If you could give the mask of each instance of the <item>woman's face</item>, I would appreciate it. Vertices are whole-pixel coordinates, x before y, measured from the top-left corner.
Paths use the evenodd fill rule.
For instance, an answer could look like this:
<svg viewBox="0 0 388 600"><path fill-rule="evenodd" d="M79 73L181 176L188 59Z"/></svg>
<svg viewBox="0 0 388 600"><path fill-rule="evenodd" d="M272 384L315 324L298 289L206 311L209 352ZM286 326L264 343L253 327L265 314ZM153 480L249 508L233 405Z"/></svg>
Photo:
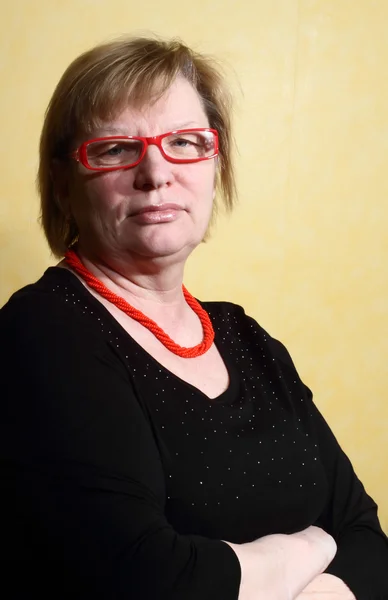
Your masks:
<svg viewBox="0 0 388 600"><path fill-rule="evenodd" d="M134 258L155 258L168 257L181 262L203 239L211 216L214 193L216 163L214 159L188 164L174 164L165 159L157 146L151 145L139 165L131 168L108 172L93 172L78 163L69 183L69 200L71 212L78 226L80 244L84 252L95 254L104 260ZM162 97L152 105L141 108L128 107L111 121L103 124L98 130L93 131L89 138L114 135L152 136L182 128L208 127L209 123L198 94L186 79L179 77ZM164 211L147 212L146 207L168 205Z"/></svg>

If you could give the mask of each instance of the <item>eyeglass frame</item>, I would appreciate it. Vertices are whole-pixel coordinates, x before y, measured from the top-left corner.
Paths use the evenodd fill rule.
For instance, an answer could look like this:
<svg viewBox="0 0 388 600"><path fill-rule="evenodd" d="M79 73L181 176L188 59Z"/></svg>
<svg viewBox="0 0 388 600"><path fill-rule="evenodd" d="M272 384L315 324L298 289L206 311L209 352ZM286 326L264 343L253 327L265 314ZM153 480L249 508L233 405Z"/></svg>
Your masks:
<svg viewBox="0 0 388 600"><path fill-rule="evenodd" d="M148 137L119 135L121 136L108 136L95 138L85 141L75 150L68 155L89 170L96 171L101 171L105 172L132 168L138 165L143 159L149 146L156 145L159 149L163 157L169 162L176 164L182 164L195 163L212 159L218 156L219 150L219 140L217 130L210 128L192 128L188 129L179 129L155 136ZM143 148L139 158L133 164L111 167L93 167L89 164L87 156L87 146L97 141L121 140L140 140L143 144ZM188 159L179 159L168 156L165 152L162 146L162 139L171 135L182 133L196 132L196 131L213 133L214 137L214 152L211 156Z"/></svg>

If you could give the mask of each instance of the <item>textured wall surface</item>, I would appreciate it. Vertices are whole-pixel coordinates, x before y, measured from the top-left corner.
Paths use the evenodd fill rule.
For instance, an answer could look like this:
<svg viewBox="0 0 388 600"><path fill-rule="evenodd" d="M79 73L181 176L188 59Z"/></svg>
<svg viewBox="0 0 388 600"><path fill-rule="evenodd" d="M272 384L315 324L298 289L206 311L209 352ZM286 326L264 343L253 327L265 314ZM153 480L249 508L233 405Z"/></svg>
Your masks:
<svg viewBox="0 0 388 600"><path fill-rule="evenodd" d="M38 202L34 187L38 140L44 111L57 80L72 58L93 44L126 33L156 32L164 36L179 36L198 49L216 55L224 64L236 97L235 132L238 147L237 166L240 203L232 218L221 217L211 240L198 249L187 266L186 285L201 299L227 299L243 305L263 326L287 345L305 382L314 390L315 400L329 422L370 494L378 501L383 527L388 531L388 266L388 76L387 2L383 0L245 0L148 1L146 5L132 0L45 0L15 0L2 10L0 46L0 101L2 186L0 190L1 304L16 289L36 279L52 261L37 222Z"/></svg>

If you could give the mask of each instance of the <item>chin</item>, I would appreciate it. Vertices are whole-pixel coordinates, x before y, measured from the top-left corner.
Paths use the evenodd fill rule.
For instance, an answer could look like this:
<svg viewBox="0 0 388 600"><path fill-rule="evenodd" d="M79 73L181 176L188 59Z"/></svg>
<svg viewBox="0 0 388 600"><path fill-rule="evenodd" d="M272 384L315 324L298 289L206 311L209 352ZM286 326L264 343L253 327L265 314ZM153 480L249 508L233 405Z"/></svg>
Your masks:
<svg viewBox="0 0 388 600"><path fill-rule="evenodd" d="M180 261L184 260L202 241L204 234L195 236L191 235L184 235L184 231L159 231L151 235L137 240L135 244L130 248L139 255L148 258L157 259L155 258L175 257Z"/></svg>
<svg viewBox="0 0 388 600"><path fill-rule="evenodd" d="M144 258L153 259L162 259L166 258L175 259L178 263L186 259L195 247L193 244L187 245L182 245L174 244L168 243L170 244L161 245L156 247L145 246L136 248L135 251L136 253Z"/></svg>
<svg viewBox="0 0 388 600"><path fill-rule="evenodd" d="M178 242L178 240L169 240L164 243L152 244L139 244L134 248L130 248L138 255L148 259L169 258L178 262L183 262L200 242L194 242L190 240Z"/></svg>

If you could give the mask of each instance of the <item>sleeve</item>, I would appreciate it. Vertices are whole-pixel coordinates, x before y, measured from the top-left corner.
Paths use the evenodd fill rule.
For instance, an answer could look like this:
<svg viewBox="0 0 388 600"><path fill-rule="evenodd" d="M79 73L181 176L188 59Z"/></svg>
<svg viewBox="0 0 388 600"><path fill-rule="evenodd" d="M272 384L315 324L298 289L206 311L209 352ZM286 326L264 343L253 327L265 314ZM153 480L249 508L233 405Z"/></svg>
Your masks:
<svg viewBox="0 0 388 600"><path fill-rule="evenodd" d="M56 598L156 600L237 600L241 574L237 556L226 543L197 536L181 535L170 526L164 515L164 475L151 425L115 348L90 331L68 311L50 301L45 303L22 302L20 306L9 305L0 312L0 326L2 345L2 397L0 412L0 470L2 508L0 512L1 544L5 558L2 562L2 584L9 592L6 598L21 598L36 592L41 599Z"/></svg>
<svg viewBox="0 0 388 600"><path fill-rule="evenodd" d="M324 466L329 486L328 500L324 511L317 525L332 534L337 543L337 554L325 572L339 577L346 583L358 600L379 600L388 599L388 540L381 528L377 514L377 506L368 494L354 472L351 462L342 450L335 437L315 405L311 404L313 418L317 436L321 460Z"/></svg>
<svg viewBox="0 0 388 600"><path fill-rule="evenodd" d="M304 399L303 405L308 413L303 415L311 426L318 445L320 459L324 469L328 485L328 492L326 505L319 519L315 524L333 536L337 544L337 554L325 572L339 577L351 589L357 600L388 600L388 540L381 528L377 513L377 505L367 493L354 471L351 462L342 449L324 418L314 403L312 392L300 379L291 357L282 343L263 333L269 338L274 356L283 364L287 372L300 382Z"/></svg>

